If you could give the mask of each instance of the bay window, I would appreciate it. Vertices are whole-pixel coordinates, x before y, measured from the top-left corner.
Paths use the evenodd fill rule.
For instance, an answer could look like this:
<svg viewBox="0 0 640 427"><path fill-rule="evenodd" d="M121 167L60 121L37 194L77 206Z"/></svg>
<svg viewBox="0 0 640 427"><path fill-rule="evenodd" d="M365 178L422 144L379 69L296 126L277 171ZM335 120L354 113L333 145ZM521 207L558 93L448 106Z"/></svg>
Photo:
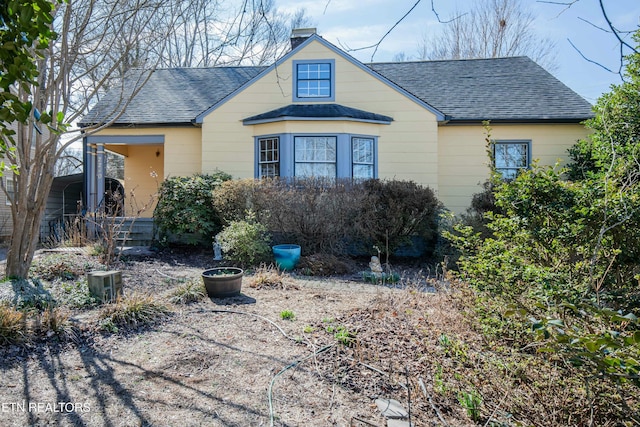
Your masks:
<svg viewBox="0 0 640 427"><path fill-rule="evenodd" d="M255 176L259 178L276 177L315 177L368 179L377 177L377 138L372 136L341 134L283 134L259 136L255 140Z"/></svg>

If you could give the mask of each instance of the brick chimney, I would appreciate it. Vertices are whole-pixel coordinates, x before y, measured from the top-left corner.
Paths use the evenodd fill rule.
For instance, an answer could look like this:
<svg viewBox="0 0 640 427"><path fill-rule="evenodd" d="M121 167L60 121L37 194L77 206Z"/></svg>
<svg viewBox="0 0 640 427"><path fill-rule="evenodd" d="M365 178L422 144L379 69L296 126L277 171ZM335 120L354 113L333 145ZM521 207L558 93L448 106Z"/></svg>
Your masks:
<svg viewBox="0 0 640 427"><path fill-rule="evenodd" d="M314 34L316 34L316 28L298 28L292 30L291 39L291 49L293 50Z"/></svg>

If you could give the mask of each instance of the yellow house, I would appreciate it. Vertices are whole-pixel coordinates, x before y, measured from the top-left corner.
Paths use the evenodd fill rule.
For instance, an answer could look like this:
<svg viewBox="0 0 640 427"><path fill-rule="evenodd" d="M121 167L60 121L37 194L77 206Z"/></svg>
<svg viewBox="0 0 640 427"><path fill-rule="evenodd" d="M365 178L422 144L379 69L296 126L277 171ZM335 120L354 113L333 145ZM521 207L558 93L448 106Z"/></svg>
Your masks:
<svg viewBox="0 0 640 427"><path fill-rule="evenodd" d="M155 193L160 179L222 170L237 178L277 176L319 176L410 180L432 188L446 207L458 213L463 212L489 175L483 121L491 120L491 137L495 142L496 168L508 178L537 159L545 165L567 157L567 149L587 133L581 122L592 116L591 105L527 57L466 60L405 62L363 64L310 30L308 34L294 33L291 51L268 67L233 67L157 69L152 72L148 80L132 100L122 100L119 94L111 93L82 120L88 132L84 140L87 205L91 209L99 208L104 192L104 151L109 150L125 155L125 187L143 200ZM91 135L91 127L112 121L108 127ZM127 105L121 115L115 115L119 104Z"/></svg>

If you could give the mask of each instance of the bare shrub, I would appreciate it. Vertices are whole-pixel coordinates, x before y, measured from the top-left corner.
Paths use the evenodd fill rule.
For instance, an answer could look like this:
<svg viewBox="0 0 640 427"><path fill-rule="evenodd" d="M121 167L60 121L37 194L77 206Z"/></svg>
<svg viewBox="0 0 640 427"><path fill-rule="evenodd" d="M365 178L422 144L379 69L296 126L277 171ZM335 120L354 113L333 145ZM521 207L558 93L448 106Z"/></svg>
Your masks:
<svg viewBox="0 0 640 427"><path fill-rule="evenodd" d="M418 237L426 243L427 252L432 252L437 230L437 218L441 205L430 188L421 186L411 181L384 181L378 180L356 181L348 179L305 178L227 181L214 191L213 207L225 221L232 222L245 217L248 208L255 212L258 221L266 226L273 239L273 243L295 243L302 246L303 255L317 253L339 255L370 252L373 245L377 245L385 253L392 253L400 247L412 242L412 238Z"/></svg>
<svg viewBox="0 0 640 427"><path fill-rule="evenodd" d="M53 227L51 234L43 239L43 246L50 248L61 247L81 247L87 245L89 242L86 223L80 214L69 217L66 217L63 221L56 223Z"/></svg>
<svg viewBox="0 0 640 427"><path fill-rule="evenodd" d="M254 202L256 191L260 186L261 182L254 179L241 179L239 180L229 180L221 183L215 190L213 194L213 205L223 223L227 225L232 222L244 219L246 212L254 209Z"/></svg>
<svg viewBox="0 0 640 427"><path fill-rule="evenodd" d="M48 337L55 335L60 339L64 340L71 339L75 339L76 333L73 325L70 320L71 312L67 309L63 307L53 307L51 306L40 312L32 313L33 325L32 329L35 334L41 335L45 335Z"/></svg>
<svg viewBox="0 0 640 427"><path fill-rule="evenodd" d="M256 208L262 208L257 212L268 213L259 218L266 223L274 238L275 243L295 243L301 245L303 253L312 253L343 254L348 253L350 246L355 239L354 230L360 229L356 225L359 219L365 196L357 184L350 180L339 180L316 178L306 178L291 182L284 180L270 180L261 184L259 195L256 199Z"/></svg>
<svg viewBox="0 0 640 427"><path fill-rule="evenodd" d="M351 273L355 268L349 260L330 254L315 253L301 258L298 264L297 268L307 275L314 276L321 276L342 275Z"/></svg>
<svg viewBox="0 0 640 427"><path fill-rule="evenodd" d="M424 187L412 181L390 180L381 180L373 179L362 182L363 188L366 195L365 204L361 209L358 233L373 246L377 246L383 253L392 254L402 246L413 246L412 238L416 237L422 239L426 244L427 252L432 252L437 234L437 224L438 214L442 207L435 194L429 187Z"/></svg>

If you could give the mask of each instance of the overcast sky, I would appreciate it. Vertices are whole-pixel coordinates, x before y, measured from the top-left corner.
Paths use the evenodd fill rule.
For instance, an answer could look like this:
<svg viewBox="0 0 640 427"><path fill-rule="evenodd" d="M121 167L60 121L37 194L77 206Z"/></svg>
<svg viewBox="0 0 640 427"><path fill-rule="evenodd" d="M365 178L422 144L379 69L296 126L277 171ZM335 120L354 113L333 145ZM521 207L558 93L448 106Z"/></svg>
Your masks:
<svg viewBox="0 0 640 427"><path fill-rule="evenodd" d="M593 104L600 94L608 91L610 84L620 82L619 76L585 60L577 50L571 46L569 40L590 60L595 61L615 71L619 70L619 46L614 36L595 27L607 27L597 0L579 0L570 7L553 4L552 1L569 3L569 0L555 0L551 1L521 0L523 5L536 16L535 27L540 36L549 38L556 43L557 52L555 76ZM345 50L361 48L375 43L419 1L413 0L275 0L279 9L290 12L303 7L320 35L330 42ZM415 8L383 41L372 59L373 49L350 51L351 55L364 62L375 62L392 61L400 52L409 57L416 57L419 45L424 38L434 37L446 24L439 23L431 7L431 0L421 0ZM621 30L636 30L640 21L640 0L604 0L607 13L612 22ZM443 22L455 16L457 11L466 11L475 0L433 0L434 7Z"/></svg>

